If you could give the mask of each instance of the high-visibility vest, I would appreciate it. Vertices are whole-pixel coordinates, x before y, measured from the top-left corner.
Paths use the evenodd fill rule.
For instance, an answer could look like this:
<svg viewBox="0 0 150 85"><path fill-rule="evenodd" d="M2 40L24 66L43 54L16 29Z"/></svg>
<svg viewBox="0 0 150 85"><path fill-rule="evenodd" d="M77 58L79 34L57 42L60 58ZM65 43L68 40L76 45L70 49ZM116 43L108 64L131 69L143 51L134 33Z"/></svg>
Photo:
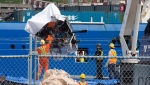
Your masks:
<svg viewBox="0 0 150 85"><path fill-rule="evenodd" d="M41 50L41 55L44 55L49 54L45 51L46 47L45 45L38 48Z"/></svg>
<svg viewBox="0 0 150 85"><path fill-rule="evenodd" d="M79 85L88 85L88 83L87 82L83 82L79 81L79 83L78 81Z"/></svg>
<svg viewBox="0 0 150 85"><path fill-rule="evenodd" d="M101 52L101 55L99 56L103 56L103 51L101 50L97 50ZM97 60L103 60L103 58L97 58Z"/></svg>
<svg viewBox="0 0 150 85"><path fill-rule="evenodd" d="M114 65L117 61L116 55L117 55L115 50L110 50L113 57L111 58L110 58L109 62L112 63L114 63Z"/></svg>

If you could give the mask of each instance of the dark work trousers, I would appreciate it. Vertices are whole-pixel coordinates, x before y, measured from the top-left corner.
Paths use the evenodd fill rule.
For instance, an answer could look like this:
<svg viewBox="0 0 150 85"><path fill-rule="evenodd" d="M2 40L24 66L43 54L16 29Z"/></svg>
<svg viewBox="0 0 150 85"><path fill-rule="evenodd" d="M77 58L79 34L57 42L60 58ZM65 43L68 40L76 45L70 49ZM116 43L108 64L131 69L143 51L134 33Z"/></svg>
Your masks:
<svg viewBox="0 0 150 85"><path fill-rule="evenodd" d="M108 64L108 68L109 76L110 79L114 79L115 77L115 79L120 75L117 75L117 73L115 69L116 68L116 64Z"/></svg>
<svg viewBox="0 0 150 85"><path fill-rule="evenodd" d="M102 64L103 60L96 60L97 68L97 78L99 79L103 79L102 70Z"/></svg>

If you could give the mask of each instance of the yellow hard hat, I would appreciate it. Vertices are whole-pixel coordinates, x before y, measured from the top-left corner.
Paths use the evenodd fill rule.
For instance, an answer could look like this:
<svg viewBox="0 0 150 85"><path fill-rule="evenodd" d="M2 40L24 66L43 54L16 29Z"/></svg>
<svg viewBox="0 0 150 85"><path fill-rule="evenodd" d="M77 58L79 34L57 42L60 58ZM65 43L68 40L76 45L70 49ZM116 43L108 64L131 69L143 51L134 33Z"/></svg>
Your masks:
<svg viewBox="0 0 150 85"><path fill-rule="evenodd" d="M109 43L111 44L109 45L111 48L115 48L113 43Z"/></svg>
<svg viewBox="0 0 150 85"><path fill-rule="evenodd" d="M84 62L84 58L80 58L80 62Z"/></svg>
<svg viewBox="0 0 150 85"><path fill-rule="evenodd" d="M80 76L80 78L86 78L85 74L83 72Z"/></svg>
<svg viewBox="0 0 150 85"><path fill-rule="evenodd" d="M40 42L40 44L45 44L45 41L42 39Z"/></svg>

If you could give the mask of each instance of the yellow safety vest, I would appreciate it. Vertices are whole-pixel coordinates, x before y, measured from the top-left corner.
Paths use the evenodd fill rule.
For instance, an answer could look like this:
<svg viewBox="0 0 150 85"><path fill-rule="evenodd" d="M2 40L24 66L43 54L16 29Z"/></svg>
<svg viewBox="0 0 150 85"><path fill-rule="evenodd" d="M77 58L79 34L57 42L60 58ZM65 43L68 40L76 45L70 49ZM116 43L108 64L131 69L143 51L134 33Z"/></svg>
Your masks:
<svg viewBox="0 0 150 85"><path fill-rule="evenodd" d="M87 82L83 82L79 81L79 85L88 85Z"/></svg>
<svg viewBox="0 0 150 85"><path fill-rule="evenodd" d="M42 46L38 48L41 50L41 54L44 55L49 54L45 51L46 47L47 46Z"/></svg>
<svg viewBox="0 0 150 85"><path fill-rule="evenodd" d="M99 56L103 56L103 51L102 50L98 50L101 51L101 55ZM103 60L103 58L97 58L97 60Z"/></svg>
<svg viewBox="0 0 150 85"><path fill-rule="evenodd" d="M115 57L110 58L109 62L112 63L114 63L114 65L117 61L116 55L117 55L115 50L110 50L112 54L112 56L113 56Z"/></svg>

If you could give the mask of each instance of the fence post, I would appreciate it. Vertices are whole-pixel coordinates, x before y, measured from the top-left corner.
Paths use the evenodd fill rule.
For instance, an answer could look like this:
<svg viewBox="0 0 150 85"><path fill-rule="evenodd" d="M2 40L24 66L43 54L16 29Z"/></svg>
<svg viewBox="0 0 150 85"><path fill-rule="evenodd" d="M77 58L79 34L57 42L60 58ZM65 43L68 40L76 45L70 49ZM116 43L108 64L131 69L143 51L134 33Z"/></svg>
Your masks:
<svg viewBox="0 0 150 85"><path fill-rule="evenodd" d="M37 56L35 54L34 59L34 85L36 85L36 66L37 68L36 63ZM37 37L35 35L35 39L34 46L36 52L37 44Z"/></svg>
<svg viewBox="0 0 150 85"><path fill-rule="evenodd" d="M28 66L29 64L28 68L29 66L28 70L29 68L28 73L28 79L29 85L32 85L32 35L30 33L29 40L29 61L28 64L29 62Z"/></svg>

